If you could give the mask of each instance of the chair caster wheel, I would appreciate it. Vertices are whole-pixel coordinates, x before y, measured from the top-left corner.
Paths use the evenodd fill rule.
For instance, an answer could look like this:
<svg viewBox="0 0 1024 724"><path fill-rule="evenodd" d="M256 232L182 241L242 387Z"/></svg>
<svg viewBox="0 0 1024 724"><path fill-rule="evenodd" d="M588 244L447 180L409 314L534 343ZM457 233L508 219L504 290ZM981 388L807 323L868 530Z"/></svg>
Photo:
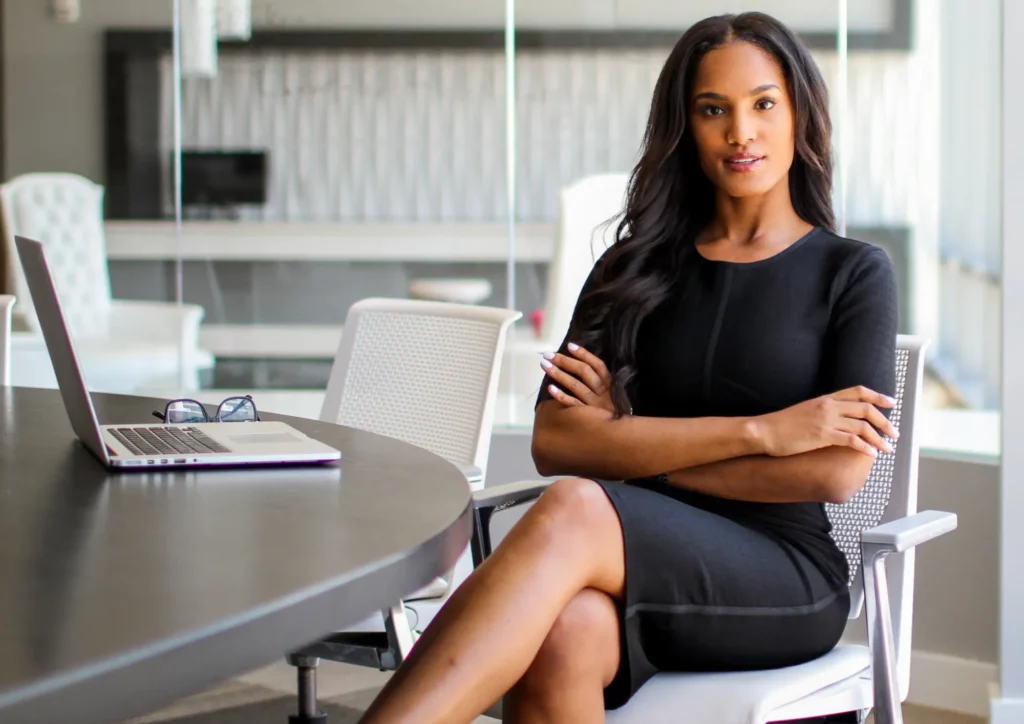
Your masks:
<svg viewBox="0 0 1024 724"><path fill-rule="evenodd" d="M289 724L327 724L328 720L327 714L323 712L318 712L312 716L297 714L289 716Z"/></svg>

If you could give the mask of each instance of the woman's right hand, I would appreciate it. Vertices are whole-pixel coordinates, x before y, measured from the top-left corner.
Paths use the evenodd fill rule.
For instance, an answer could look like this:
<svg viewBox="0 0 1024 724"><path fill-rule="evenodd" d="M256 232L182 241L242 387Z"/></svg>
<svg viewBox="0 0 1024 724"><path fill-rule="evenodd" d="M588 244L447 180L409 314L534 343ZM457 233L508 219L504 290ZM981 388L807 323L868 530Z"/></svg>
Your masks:
<svg viewBox="0 0 1024 724"><path fill-rule="evenodd" d="M892 448L877 430L895 440L899 433L878 408L892 408L896 400L862 386L857 386L809 400L775 412L756 417L753 421L764 453L771 456L789 456L831 446L850 447L872 457L877 456L878 451L892 452Z"/></svg>

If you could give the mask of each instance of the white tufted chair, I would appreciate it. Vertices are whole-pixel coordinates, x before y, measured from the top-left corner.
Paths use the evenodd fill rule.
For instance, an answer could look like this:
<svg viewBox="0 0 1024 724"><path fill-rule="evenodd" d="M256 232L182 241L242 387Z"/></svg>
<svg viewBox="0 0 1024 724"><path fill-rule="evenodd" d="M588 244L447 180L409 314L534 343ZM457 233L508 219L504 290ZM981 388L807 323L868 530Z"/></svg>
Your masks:
<svg viewBox="0 0 1024 724"><path fill-rule="evenodd" d="M112 299L107 263L103 217L103 187L79 175L67 173L31 173L17 177L0 186L0 202L7 253L9 284L19 301L15 318L19 329L12 337L12 379L15 384L31 386L55 386L56 382L45 349L27 285L13 249L15 234L43 241L71 332L75 335L83 369L90 389L125 393L152 387L197 389L199 370L212 365L212 355L198 348L198 332L204 309L198 306L161 302Z"/></svg>

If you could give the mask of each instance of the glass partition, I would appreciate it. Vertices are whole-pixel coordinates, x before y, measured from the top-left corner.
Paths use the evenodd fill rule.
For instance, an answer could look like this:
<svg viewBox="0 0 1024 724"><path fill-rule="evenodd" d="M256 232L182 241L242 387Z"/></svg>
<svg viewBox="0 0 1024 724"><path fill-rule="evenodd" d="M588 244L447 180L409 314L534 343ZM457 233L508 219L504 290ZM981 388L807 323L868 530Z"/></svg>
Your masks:
<svg viewBox="0 0 1024 724"><path fill-rule="evenodd" d="M889 55L907 54L909 41L894 24L887 3L858 3L847 19L844 2L812 0L791 2L728 2L724 0L678 3L649 0L611 4L603 2L542 3L519 0L516 12L516 232L518 243L517 266L521 275L519 306L535 323L513 344L515 371L507 375L514 425L531 425L534 402L542 379L537 352L557 348L565 334L577 295L594 260L613 241L615 224L594 228L620 211L628 176L638 160L656 81L673 47L688 27L707 16L756 10L772 14L800 34L822 69L831 94L837 136L842 133L840 68L841 30L849 25L855 45L883 45ZM544 259L530 254L542 243ZM836 187L837 207L843 195Z"/></svg>
<svg viewBox="0 0 1024 724"><path fill-rule="evenodd" d="M696 20L715 13L762 9L786 22L806 40L830 87L838 168L834 197L844 234L885 248L899 278L901 331L929 338L927 405L979 415L966 427L993 438L998 394L1000 268L1000 1L980 0L967 6L925 0L660 1L440 0L412 10L399 0L335 3L312 0L148 0L71 4L78 12L60 17L30 3L6 3L3 18L5 76L3 166L6 183L37 172L69 174L98 186L100 218L86 244L108 263L91 288L101 301L77 328L89 349L87 374L95 389L220 397L223 392L254 391L273 409L316 416L346 311L353 301L369 296L412 296L518 308L524 315L510 341L502 376L499 424L530 425L540 374L536 355L561 341L579 286L604 240L590 235L582 257L560 263L573 217L572 191L588 178L626 175L636 161L656 76L676 39ZM165 325L136 317L150 350L139 356L96 332L119 310L110 300L195 304L203 316ZM32 317L23 293L13 368L15 384L54 384ZM8 231L43 234L58 232L21 226L7 212ZM180 69L172 53L176 12L180 17ZM8 258L5 289L18 289L13 258ZM617 211L603 203L587 206L603 220Z"/></svg>
<svg viewBox="0 0 1024 724"><path fill-rule="evenodd" d="M834 202L841 234L882 247L892 260L899 284L900 333L920 335L930 340L924 404L935 411L926 445L953 445L966 451L989 452L996 450L999 362L999 262L1000 44L998 0L986 0L970 8L920 0L734 2L663 3L656 0L626 3L532 3L522 0L517 11L517 233L521 246L546 237L554 250L571 244L580 229L560 231L560 220L574 212L559 207L559 193L569 203L585 204L585 194L572 202L571 189L599 175L628 173L636 160L654 82L672 44L691 23L713 14L759 9L780 19L804 37L829 86L836 162ZM577 270L534 262L522 252L518 258L523 279L520 309L554 315L560 323L536 333L533 346L551 349L562 340L570 301L582 280ZM524 347L514 385L517 424L528 424L541 373ZM592 234L590 263L604 247ZM945 415L949 410L972 411L971 419ZM607 204L593 187L593 203Z"/></svg>
<svg viewBox="0 0 1024 724"><path fill-rule="evenodd" d="M200 396L218 398L231 391L258 390L266 408L316 416L347 310L354 301L371 296L404 297L502 306L509 303L506 167L504 4L435 3L409 14L400 3L325 3L308 0L252 4L251 27L213 38L191 30L189 11L213 15L208 3L182 1L181 133L184 297L206 309L202 341L217 363L204 374ZM172 151L173 63L163 60L161 146ZM163 202L169 212L173 188L166 189ZM201 38L206 50L196 50L191 38Z"/></svg>

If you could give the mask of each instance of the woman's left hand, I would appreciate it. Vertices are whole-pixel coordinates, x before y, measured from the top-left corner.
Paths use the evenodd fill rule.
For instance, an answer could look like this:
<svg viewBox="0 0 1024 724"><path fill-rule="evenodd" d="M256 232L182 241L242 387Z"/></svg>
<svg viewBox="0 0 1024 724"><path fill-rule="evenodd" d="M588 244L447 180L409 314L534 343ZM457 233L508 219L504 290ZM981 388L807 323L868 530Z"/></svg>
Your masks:
<svg viewBox="0 0 1024 724"><path fill-rule="evenodd" d="M580 406L594 406L611 412L615 410L610 394L612 378L603 361L577 344L570 343L568 347L569 355L561 354L545 355L541 363L543 370L559 385L549 385L549 389L554 399L567 407Z"/></svg>

